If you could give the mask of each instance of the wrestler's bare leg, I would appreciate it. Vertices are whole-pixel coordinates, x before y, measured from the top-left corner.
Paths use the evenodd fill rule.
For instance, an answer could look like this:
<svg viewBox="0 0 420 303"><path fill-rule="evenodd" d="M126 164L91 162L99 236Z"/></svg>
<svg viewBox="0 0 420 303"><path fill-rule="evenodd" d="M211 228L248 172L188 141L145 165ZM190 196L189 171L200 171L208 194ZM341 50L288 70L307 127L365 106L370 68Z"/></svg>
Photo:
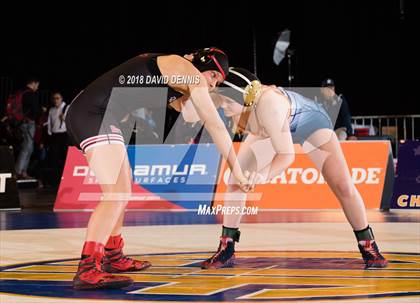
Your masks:
<svg viewBox="0 0 420 303"><path fill-rule="evenodd" d="M304 150L322 173L325 180L339 201L348 220L354 230L360 230L365 229L368 225L365 206L362 198L352 181L348 166L344 156L339 142L335 133L329 129L320 129L311 135L303 145Z"/></svg>

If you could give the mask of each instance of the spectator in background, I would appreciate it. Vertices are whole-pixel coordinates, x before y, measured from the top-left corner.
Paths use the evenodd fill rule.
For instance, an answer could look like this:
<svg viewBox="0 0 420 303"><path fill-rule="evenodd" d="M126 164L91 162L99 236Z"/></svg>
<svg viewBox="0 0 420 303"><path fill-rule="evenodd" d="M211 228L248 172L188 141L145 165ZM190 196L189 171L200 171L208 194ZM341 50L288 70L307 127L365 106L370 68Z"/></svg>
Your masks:
<svg viewBox="0 0 420 303"><path fill-rule="evenodd" d="M358 139L354 135L353 129L351 123L351 115L349 107L346 98L341 94L337 95L335 91L335 84L332 78L328 78L323 80L321 84L321 102L322 104L330 115L331 120L335 123L334 129L340 142L341 141Z"/></svg>
<svg viewBox="0 0 420 303"><path fill-rule="evenodd" d="M22 140L21 149L17 158L15 169L18 178L32 178L27 175L27 170L34 146L35 122L38 118L40 109L37 91L39 87L40 81L34 78L30 78L27 82L26 87L22 94L22 112L23 118L21 126L20 124L20 129L22 133Z"/></svg>
<svg viewBox="0 0 420 303"><path fill-rule="evenodd" d="M135 122L135 129L131 135L130 144L155 144L159 142L159 136L156 130L156 123L153 118L151 109L146 108L142 107L135 110L131 112L131 114L126 116L121 122L123 133L127 133L127 129L131 131ZM137 138L141 138L141 139L137 141Z"/></svg>
<svg viewBox="0 0 420 303"><path fill-rule="evenodd" d="M147 122L151 129L155 130L156 128L156 123L153 118L153 113L151 109L145 108L144 107L145 121Z"/></svg>
<svg viewBox="0 0 420 303"><path fill-rule="evenodd" d="M59 92L54 92L52 95L53 106L49 110L47 126L48 124L48 134L50 137L50 149L51 161L54 169L57 174L54 179L58 183L61 177L64 167L67 150L68 146L66 125L64 120L67 112L68 106L63 100L62 94Z"/></svg>

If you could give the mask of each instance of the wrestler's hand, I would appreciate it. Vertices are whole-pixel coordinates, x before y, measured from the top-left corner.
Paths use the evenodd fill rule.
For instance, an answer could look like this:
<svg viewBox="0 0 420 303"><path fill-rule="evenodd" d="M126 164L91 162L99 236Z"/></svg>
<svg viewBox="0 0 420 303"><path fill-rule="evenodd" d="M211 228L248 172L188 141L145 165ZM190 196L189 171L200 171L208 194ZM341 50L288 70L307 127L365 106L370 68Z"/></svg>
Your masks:
<svg viewBox="0 0 420 303"><path fill-rule="evenodd" d="M246 171L245 170L244 175L249 178L248 179L250 191L252 191L255 189L255 185L265 183L265 177L261 174L255 171L252 172Z"/></svg>
<svg viewBox="0 0 420 303"><path fill-rule="evenodd" d="M254 190L251 187L250 181L249 178L249 172L248 175L245 174L241 176L237 176L236 179L237 179L239 184L238 185L240 189L244 192L248 192Z"/></svg>

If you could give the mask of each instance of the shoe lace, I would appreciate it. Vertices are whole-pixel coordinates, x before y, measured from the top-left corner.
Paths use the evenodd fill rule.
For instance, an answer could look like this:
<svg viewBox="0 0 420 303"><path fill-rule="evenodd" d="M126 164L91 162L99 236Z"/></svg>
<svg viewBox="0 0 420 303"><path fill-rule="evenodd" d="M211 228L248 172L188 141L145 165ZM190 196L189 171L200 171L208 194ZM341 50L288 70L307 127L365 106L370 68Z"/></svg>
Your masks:
<svg viewBox="0 0 420 303"><path fill-rule="evenodd" d="M370 254L372 256L376 259L378 259L383 258L379 251L379 250L375 242L370 240L367 240L365 244L364 243L363 248L366 254Z"/></svg>
<svg viewBox="0 0 420 303"><path fill-rule="evenodd" d="M229 238L225 237L221 237L218 249L209 260L213 261L214 260L220 259L223 260L228 252L227 250L229 241L233 241Z"/></svg>
<svg viewBox="0 0 420 303"><path fill-rule="evenodd" d="M80 274L88 272L102 272L101 265L102 262L101 261L96 259L97 258L90 257L89 259L81 260L83 261L79 264L78 273Z"/></svg>
<svg viewBox="0 0 420 303"><path fill-rule="evenodd" d="M116 249L111 251L110 251L106 257L111 261L121 261L119 260L126 262L130 262L133 260L132 258L127 256L123 254L122 249Z"/></svg>

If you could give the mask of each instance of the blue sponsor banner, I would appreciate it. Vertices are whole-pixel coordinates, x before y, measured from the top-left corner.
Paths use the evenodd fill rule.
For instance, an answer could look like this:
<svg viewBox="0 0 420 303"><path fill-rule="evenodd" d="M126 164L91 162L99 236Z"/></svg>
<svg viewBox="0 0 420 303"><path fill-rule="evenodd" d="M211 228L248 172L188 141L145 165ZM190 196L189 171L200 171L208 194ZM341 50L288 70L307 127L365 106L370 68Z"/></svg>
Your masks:
<svg viewBox="0 0 420 303"><path fill-rule="evenodd" d="M213 199L215 183L217 183L220 155L214 144L181 144L179 145L146 145L128 146L128 152L129 158L132 169L134 183L140 185L145 189L160 196L161 198L187 209L197 209L199 204L205 204L209 205Z"/></svg>
<svg viewBox="0 0 420 303"><path fill-rule="evenodd" d="M394 186L394 191L391 206L391 208L406 209L420 209L420 141L416 140L417 141L405 141L404 143L400 143L398 153L398 158L397 171Z"/></svg>

